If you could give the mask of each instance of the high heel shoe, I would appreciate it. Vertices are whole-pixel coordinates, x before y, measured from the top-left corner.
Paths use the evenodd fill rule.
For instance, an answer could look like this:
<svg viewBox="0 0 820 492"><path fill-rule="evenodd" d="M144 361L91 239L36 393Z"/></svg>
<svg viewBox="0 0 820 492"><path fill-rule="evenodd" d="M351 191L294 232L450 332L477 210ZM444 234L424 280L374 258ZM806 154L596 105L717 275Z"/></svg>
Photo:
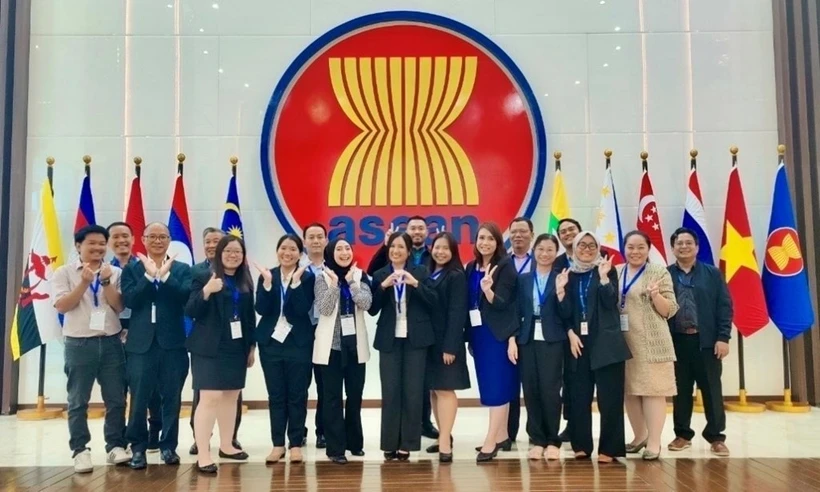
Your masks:
<svg viewBox="0 0 820 492"><path fill-rule="evenodd" d="M492 461L496 457L498 453L498 447L493 452L489 453L485 453L480 451L479 452L476 458L476 463L483 463Z"/></svg>
<svg viewBox="0 0 820 492"><path fill-rule="evenodd" d="M425 452L427 453L434 454L440 452L440 448L438 443L426 447ZM450 437L450 444L452 448L452 446L454 442L452 435Z"/></svg>
<svg viewBox="0 0 820 492"><path fill-rule="evenodd" d="M199 473L206 474L216 474L218 470L218 466L214 463L205 466L201 466L197 464L197 469Z"/></svg>
<svg viewBox="0 0 820 492"><path fill-rule="evenodd" d="M442 463L452 463L453 459L453 454L452 452L450 453L439 453L439 462Z"/></svg>
<svg viewBox="0 0 820 492"><path fill-rule="evenodd" d="M641 442L636 444L628 443L625 447L626 453L631 454L638 453L647 446L648 439L646 439Z"/></svg>
<svg viewBox="0 0 820 492"><path fill-rule="evenodd" d="M658 460L660 456L660 449L657 453L651 452L648 448L646 449L645 449L642 455L642 459L645 461L651 461Z"/></svg>
<svg viewBox="0 0 820 492"><path fill-rule="evenodd" d="M509 438L504 441L497 443L495 449L496 453L500 451L508 452L512 450L512 442ZM483 446L479 446L475 447L476 451L480 452Z"/></svg>

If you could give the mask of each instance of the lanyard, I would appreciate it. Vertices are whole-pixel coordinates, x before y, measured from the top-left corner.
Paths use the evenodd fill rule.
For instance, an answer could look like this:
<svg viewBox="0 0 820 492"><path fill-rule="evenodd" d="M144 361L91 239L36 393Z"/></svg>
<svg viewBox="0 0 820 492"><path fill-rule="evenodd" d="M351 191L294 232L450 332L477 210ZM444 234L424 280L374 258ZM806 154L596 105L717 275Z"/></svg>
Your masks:
<svg viewBox="0 0 820 492"><path fill-rule="evenodd" d="M422 264L422 260L425 250L423 247L422 249L418 250L414 249L411 254L414 266L419 266Z"/></svg>
<svg viewBox="0 0 820 492"><path fill-rule="evenodd" d="M550 274L547 273L543 287L541 285L538 279L538 276L536 272L533 272L533 278L534 284L537 290L538 298L538 308L540 312L540 306L542 306L546 298L546 290L549 279Z"/></svg>
<svg viewBox="0 0 820 492"><path fill-rule="evenodd" d="M635 275L630 282L627 283L628 273L628 266L624 266L623 271L623 283L621 293L621 298L620 307L622 310L625 308L626 300L626 296L629 291L635 283L645 270L647 264L644 264Z"/></svg>
<svg viewBox="0 0 820 492"><path fill-rule="evenodd" d="M444 270L442 269L431 274L430 277L432 280L436 280L443 274Z"/></svg>
<svg viewBox="0 0 820 492"><path fill-rule="evenodd" d="M342 314L345 315L352 314L352 296L349 285L345 283L340 286L342 305Z"/></svg>
<svg viewBox="0 0 820 492"><path fill-rule="evenodd" d="M94 307L99 307L98 291L100 290L101 282L99 275L100 274L96 274L95 282L92 282L89 286L90 290L92 291L94 303Z"/></svg>
<svg viewBox="0 0 820 492"><path fill-rule="evenodd" d="M527 268L530 263L532 259L532 255L528 253L526 256L526 259L522 265L517 269L517 273L520 275Z"/></svg>
<svg viewBox="0 0 820 492"><path fill-rule="evenodd" d="M238 308L239 302L239 292L236 287L234 279L230 279L226 277L224 282L230 292L232 297L233 313L233 318L234 320L239 318Z"/></svg>
<svg viewBox="0 0 820 492"><path fill-rule="evenodd" d="M587 297L589 288L592 278L592 274L588 274L588 276L585 283L583 277L579 278L579 299L581 306L581 312L584 322L587 318Z"/></svg>
<svg viewBox="0 0 820 492"><path fill-rule="evenodd" d="M280 295L280 316L284 315L284 306L289 283L285 283L284 280L281 284Z"/></svg>
<svg viewBox="0 0 820 492"><path fill-rule="evenodd" d="M111 260L110 264L113 266L120 267L118 268L123 268L122 264L121 263L117 257L115 257ZM131 256L128 261L128 265L133 264L137 262L138 261L135 256Z"/></svg>
<svg viewBox="0 0 820 492"><path fill-rule="evenodd" d="M401 314L401 301L404 297L405 288L405 284L401 281L396 285L394 285L395 302L396 304L397 312ZM395 271L391 264L391 273Z"/></svg>

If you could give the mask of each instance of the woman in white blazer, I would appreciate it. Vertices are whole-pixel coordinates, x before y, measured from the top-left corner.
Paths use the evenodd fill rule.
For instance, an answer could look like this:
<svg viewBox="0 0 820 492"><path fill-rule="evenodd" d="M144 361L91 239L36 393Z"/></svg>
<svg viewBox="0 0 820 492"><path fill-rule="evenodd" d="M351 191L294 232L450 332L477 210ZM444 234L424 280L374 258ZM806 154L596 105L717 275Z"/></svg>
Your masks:
<svg viewBox="0 0 820 492"><path fill-rule="evenodd" d="M352 246L344 239L335 239L328 244L324 251L325 267L315 282L315 301L319 317L316 329L312 361L319 366L323 381L323 420L327 445L326 453L330 460L338 464L347 464L345 454L348 449L354 456L364 456L361 414L362 395L365 381L365 366L370 357L368 337L364 314L372 305L372 293L369 279L353 262ZM344 412L342 408L343 385L346 398Z"/></svg>

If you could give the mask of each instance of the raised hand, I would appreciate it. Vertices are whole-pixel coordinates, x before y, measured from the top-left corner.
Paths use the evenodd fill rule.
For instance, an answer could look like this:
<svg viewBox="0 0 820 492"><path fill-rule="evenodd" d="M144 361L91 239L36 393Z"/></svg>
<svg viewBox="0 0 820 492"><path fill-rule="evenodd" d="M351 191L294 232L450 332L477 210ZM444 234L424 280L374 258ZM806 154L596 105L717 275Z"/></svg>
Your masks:
<svg viewBox="0 0 820 492"><path fill-rule="evenodd" d="M647 293L650 299L655 298L653 297L659 293L659 287L657 282L655 282L647 287Z"/></svg>
<svg viewBox="0 0 820 492"><path fill-rule="evenodd" d="M386 289L395 285L401 281L401 271L396 271L391 274L382 282L381 286Z"/></svg>
<svg viewBox="0 0 820 492"><path fill-rule="evenodd" d="M323 272L326 276L329 282L329 287L337 287L339 282L338 276L332 269L328 268L323 268Z"/></svg>
<svg viewBox="0 0 820 492"><path fill-rule="evenodd" d="M203 288L203 292L210 294L214 293L219 292L223 289L223 279L217 278L216 273L212 273L211 277Z"/></svg>
<svg viewBox="0 0 820 492"><path fill-rule="evenodd" d="M391 222L388 229L385 232L384 246L388 246L389 244L389 239L392 234L396 231L394 224Z"/></svg>
<svg viewBox="0 0 820 492"><path fill-rule="evenodd" d="M86 285L90 285L94 280L96 273L89 268L89 263L83 263L83 269L81 275L82 280Z"/></svg>
<svg viewBox="0 0 820 492"><path fill-rule="evenodd" d="M255 268L263 280L263 284L267 287L272 286L272 272L267 268L261 266L256 262L252 262Z"/></svg>
<svg viewBox="0 0 820 492"><path fill-rule="evenodd" d="M157 276L158 269L155 262L152 259L141 253L138 253L138 258L142 263L148 276L153 277Z"/></svg>
<svg viewBox="0 0 820 492"><path fill-rule="evenodd" d="M170 270L178 254L176 253L166 259L166 260L158 270L157 277L161 278L165 276Z"/></svg>
<svg viewBox="0 0 820 492"><path fill-rule="evenodd" d="M556 277L556 290L558 291L563 290L566 286L568 282L568 269L564 268Z"/></svg>
<svg viewBox="0 0 820 492"><path fill-rule="evenodd" d="M612 268L612 260L608 257L604 257L598 266L598 272L601 279L607 279L608 275Z"/></svg>
<svg viewBox="0 0 820 492"><path fill-rule="evenodd" d="M490 265L485 271L480 283L481 288L484 293L486 293L492 289L493 283L493 276L497 268L497 265L494 266Z"/></svg>
<svg viewBox="0 0 820 492"><path fill-rule="evenodd" d="M111 267L108 263L103 263L100 270L99 274L100 276L100 280L106 280L110 279L113 271Z"/></svg>
<svg viewBox="0 0 820 492"><path fill-rule="evenodd" d="M359 280L355 278L356 276L356 271L358 270L357 265L358 264L354 262L353 264L345 276L345 279L348 284L354 283L352 282L357 281ZM359 275L359 279L361 278Z"/></svg>
<svg viewBox="0 0 820 492"><path fill-rule="evenodd" d="M404 270L400 273L402 273L402 278L401 276L402 282L403 282L415 288L417 288L419 284L418 280L410 273L408 271Z"/></svg>
<svg viewBox="0 0 820 492"><path fill-rule="evenodd" d="M307 265L303 265L305 266L298 267L295 272L291 275L290 282L291 284L295 284L300 282L302 276L306 270L307 269Z"/></svg>

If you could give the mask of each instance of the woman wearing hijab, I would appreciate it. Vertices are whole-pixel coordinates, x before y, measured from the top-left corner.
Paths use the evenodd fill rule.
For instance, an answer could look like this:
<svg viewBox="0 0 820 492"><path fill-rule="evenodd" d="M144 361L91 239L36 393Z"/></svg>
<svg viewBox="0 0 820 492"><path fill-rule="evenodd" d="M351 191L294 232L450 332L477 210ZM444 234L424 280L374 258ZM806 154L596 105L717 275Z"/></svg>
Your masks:
<svg viewBox="0 0 820 492"><path fill-rule="evenodd" d="M559 274L553 271L559 245L558 239L552 234L541 234L536 239L533 249L536 264L531 271L520 275L518 279L518 311L522 319L517 341L519 349L518 357L527 411L527 430L533 445L529 452L529 459L559 460L562 442L559 433L561 414L561 391L567 334L564 321L560 317L559 303L566 295L565 291L556 293L556 278Z"/></svg>
<svg viewBox="0 0 820 492"><path fill-rule="evenodd" d="M562 318L568 322L567 333L573 358L570 363L572 408L572 446L577 459L590 459L593 449L591 405L597 387L597 401L601 422L598 456L599 463L611 463L616 457L625 457L624 416L624 387L625 361L632 357L621 330L618 306L617 276L610 259L601 257L599 240L592 232L584 231L577 235L573 243L573 256L570 271L562 273L556 279L556 295L565 297L559 304Z"/></svg>
<svg viewBox="0 0 820 492"><path fill-rule="evenodd" d="M323 383L323 419L326 443L326 455L336 464L347 464L345 453L349 449L354 456L364 456L364 449L361 415L362 396L365 380L365 366L370 357L368 337L364 314L371 306L372 298L370 281L353 262L353 250L346 239L333 239L324 250L325 267L315 282L315 302L319 318L316 328L312 362L319 366ZM343 385L346 397L344 410L342 406Z"/></svg>
<svg viewBox="0 0 820 492"><path fill-rule="evenodd" d="M433 270L426 282L438 293L438 316L434 316L435 344L428 353L427 368L427 375L432 393L434 414L440 431L438 443L428 448L427 452L433 453L438 452L440 462L447 463L452 462L452 431L458 406L455 390L470 389L469 373L466 362L466 351L464 341L464 331L467 314L467 281L459 254L457 241L452 233L442 231L434 239L431 251L432 265Z"/></svg>

